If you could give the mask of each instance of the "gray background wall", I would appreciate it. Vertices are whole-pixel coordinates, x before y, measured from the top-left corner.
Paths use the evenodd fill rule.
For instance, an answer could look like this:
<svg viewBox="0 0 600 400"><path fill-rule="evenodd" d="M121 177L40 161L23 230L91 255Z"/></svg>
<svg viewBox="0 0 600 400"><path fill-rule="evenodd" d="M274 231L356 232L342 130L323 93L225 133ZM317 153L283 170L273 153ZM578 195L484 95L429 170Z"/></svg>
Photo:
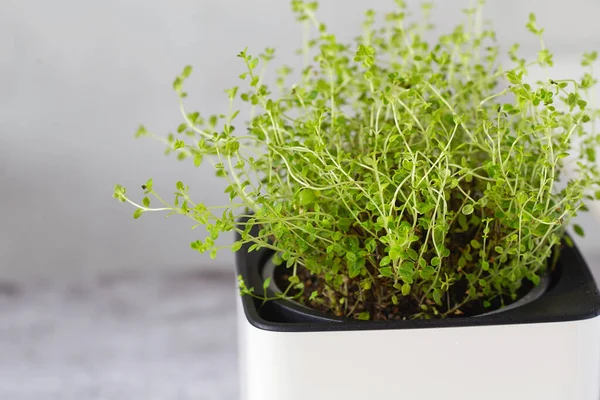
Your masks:
<svg viewBox="0 0 600 400"><path fill-rule="evenodd" d="M49 274L113 269L185 267L195 264L231 267L233 256L225 253L215 262L188 249L188 244L198 233L189 230L190 222L175 217L166 221L157 214L134 221L131 216L132 209L111 199L113 183L121 183L134 190L150 176L161 191L167 193L178 178L192 185L198 196L212 203L224 200L221 183L206 169L196 169L190 164L163 157L161 144L149 140L135 141L131 135L141 121L158 133L167 132L179 123L176 98L171 89L172 79L185 64L192 64L196 71L190 83L190 105L206 112L219 112L226 103L222 90L234 84L241 67L235 56L245 45L256 52L268 45L278 48L279 62L294 63L293 51L300 43L300 30L289 11L288 0L173 0L167 1L127 0L82 1L78 0L0 0L0 272L5 275ZM595 0L490 0L486 14L493 19L502 43L523 42L525 51L533 52L538 44L522 28L530 10L537 11L539 24L547 28L546 42L557 54L557 69L563 73L576 69L581 51L600 48L598 25L600 3ZM344 38L351 38L359 25L365 3L377 10L389 9L392 0L322 0L321 17ZM435 19L441 31L451 28L467 1L439 1ZM584 243L600 243L598 231Z"/></svg>

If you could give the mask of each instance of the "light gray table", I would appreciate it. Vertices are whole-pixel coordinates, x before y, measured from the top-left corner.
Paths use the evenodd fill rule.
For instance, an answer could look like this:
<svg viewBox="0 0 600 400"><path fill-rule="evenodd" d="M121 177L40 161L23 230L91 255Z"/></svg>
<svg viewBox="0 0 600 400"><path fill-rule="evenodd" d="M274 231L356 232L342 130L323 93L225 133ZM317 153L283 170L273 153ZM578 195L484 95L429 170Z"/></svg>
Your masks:
<svg viewBox="0 0 600 400"><path fill-rule="evenodd" d="M199 269L192 271L150 272L138 271L126 274L107 274L87 277L59 276L43 280L12 281L0 280L0 400L238 400L236 357L234 279L232 272L203 272Z"/></svg>

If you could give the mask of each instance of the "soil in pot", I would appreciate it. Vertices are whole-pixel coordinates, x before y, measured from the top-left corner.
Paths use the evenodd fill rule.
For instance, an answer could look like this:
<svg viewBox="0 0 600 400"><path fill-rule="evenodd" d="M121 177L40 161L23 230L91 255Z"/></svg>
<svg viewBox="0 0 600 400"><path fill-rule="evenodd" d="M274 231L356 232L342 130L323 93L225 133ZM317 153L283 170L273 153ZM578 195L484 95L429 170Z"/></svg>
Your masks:
<svg viewBox="0 0 600 400"><path fill-rule="evenodd" d="M440 313L440 317L454 318L459 317L470 317L488 315L508 310L535 300L541 296L551 285L553 280L550 274L545 274L537 286L528 280L524 280L522 285L514 299L497 297L488 301L482 299L478 301L472 301L467 305L461 307L461 311ZM312 301L309 295L314 291L324 294L326 287L325 281L317 276L310 273L306 268L298 267L297 276L304 285L304 292L292 289L287 293L292 297L296 297L298 303L315 311L334 317L343 317L343 315L336 315L326 300ZM407 315L416 315L419 305L416 299L408 296L400 299L396 305L390 304L383 308L375 302L366 302L357 306L354 311L359 312L368 311L372 319L382 321L403 320L407 319ZM286 288L290 285L289 280L291 275L288 269L283 266L274 267L268 269L272 271L273 279L272 290L281 292L281 288ZM358 284L348 281L348 298L356 298L361 293ZM467 283L463 281L457 283L452 293L461 293L467 290ZM386 295L387 287L380 287L381 295ZM269 259L268 263L272 263Z"/></svg>

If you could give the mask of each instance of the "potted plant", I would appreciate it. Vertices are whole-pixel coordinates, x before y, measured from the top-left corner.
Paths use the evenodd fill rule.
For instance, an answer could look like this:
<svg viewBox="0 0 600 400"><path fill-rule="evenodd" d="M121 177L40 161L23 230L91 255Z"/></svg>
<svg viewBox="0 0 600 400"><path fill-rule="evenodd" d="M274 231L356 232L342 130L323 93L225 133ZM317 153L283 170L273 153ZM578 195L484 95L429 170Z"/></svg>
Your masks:
<svg viewBox="0 0 600 400"><path fill-rule="evenodd" d="M180 100L183 122L167 139L169 150L199 166L211 159L217 175L228 181L229 204L211 208L189 197L187 185L178 181L173 201L167 202L154 191L151 180L142 186L145 196L139 205L130 199L121 185L115 186L114 197L135 206L134 218L153 210L185 215L207 230L207 238L193 242L191 248L217 256L216 240L222 232L235 232L235 241L227 247L237 252L242 392L247 400L403 398L412 399L597 399L600 392L600 295L588 268L565 230L574 216L585 209L584 201L600 197L600 176L594 155L600 139L594 128L600 112L587 104L586 97L596 84L591 67L598 53L586 53L582 63L588 72L583 77L527 82L530 67L552 67L553 59L532 13L526 27L541 40L541 48L535 60L519 58L517 44L508 51L510 67L504 68L493 30L482 19L482 5L466 11L466 23L432 43L424 39L430 29L428 5L421 23L409 22L403 0L378 25L374 11L367 11L362 34L353 45L339 42L316 17L317 4L293 0L292 7L307 32L302 53L305 64L296 76L288 66L278 70L276 95L263 81L265 67L275 57L273 48L256 57L241 51L243 89L228 89L229 112L208 117L186 110L184 84L192 69L187 66L173 83ZM250 103L254 112L244 132L235 129L238 99ZM137 135L149 134L142 126Z"/></svg>

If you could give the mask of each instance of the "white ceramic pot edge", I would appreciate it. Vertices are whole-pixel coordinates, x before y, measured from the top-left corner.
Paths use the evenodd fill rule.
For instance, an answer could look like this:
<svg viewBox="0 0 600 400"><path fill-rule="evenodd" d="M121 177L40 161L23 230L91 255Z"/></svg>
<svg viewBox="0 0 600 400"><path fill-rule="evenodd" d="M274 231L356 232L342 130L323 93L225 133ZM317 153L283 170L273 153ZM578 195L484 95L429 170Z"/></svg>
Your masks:
<svg viewBox="0 0 600 400"><path fill-rule="evenodd" d="M600 395L600 317L578 321L534 324L428 329L324 332L275 332L258 329L249 323L238 299L239 356L242 400L362 400L366 399L459 400L598 400Z"/></svg>

